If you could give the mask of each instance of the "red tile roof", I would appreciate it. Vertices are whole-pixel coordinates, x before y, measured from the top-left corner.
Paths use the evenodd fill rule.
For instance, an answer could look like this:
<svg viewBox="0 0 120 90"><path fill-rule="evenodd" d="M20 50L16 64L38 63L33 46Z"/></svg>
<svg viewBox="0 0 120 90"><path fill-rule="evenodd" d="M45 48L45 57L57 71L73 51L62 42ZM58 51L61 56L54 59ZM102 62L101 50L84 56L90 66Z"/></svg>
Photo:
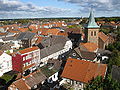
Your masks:
<svg viewBox="0 0 120 90"><path fill-rule="evenodd" d="M20 32L24 32L28 31L28 28L18 28L18 30L22 31Z"/></svg>
<svg viewBox="0 0 120 90"><path fill-rule="evenodd" d="M89 81L93 78L94 78L99 75L99 76L103 76L104 77L106 72L107 66L106 64L95 63L88 61L80 60L69 58L67 61L64 69L61 76L64 78L66 78L82 82L87 83L89 82L87 81Z"/></svg>
<svg viewBox="0 0 120 90"><path fill-rule="evenodd" d="M51 34L52 35L58 35L56 34L60 31L57 29L49 29L46 33L47 35Z"/></svg>
<svg viewBox="0 0 120 90"><path fill-rule="evenodd" d="M57 35L62 36L67 36L69 35L65 32L58 32Z"/></svg>
<svg viewBox="0 0 120 90"><path fill-rule="evenodd" d="M32 51L40 49L36 46L34 47L32 47L24 49L19 51L21 54L27 53Z"/></svg>
<svg viewBox="0 0 120 90"><path fill-rule="evenodd" d="M34 30L35 28L36 30L36 26L34 25L30 25L29 28Z"/></svg>
<svg viewBox="0 0 120 90"><path fill-rule="evenodd" d="M57 35L58 32L59 34L59 30L57 29L51 29L45 28L41 28L37 30L41 32L41 35L49 35L49 34L53 35Z"/></svg>
<svg viewBox="0 0 120 90"><path fill-rule="evenodd" d="M107 41L109 37L102 32L99 32L98 36L99 34L99 38L101 38L105 43Z"/></svg>
<svg viewBox="0 0 120 90"><path fill-rule="evenodd" d="M80 46L82 46L88 50L89 52L93 52L97 50L98 48L97 44L93 43L80 43ZM81 47L81 49L82 49L82 48Z"/></svg>
<svg viewBox="0 0 120 90"><path fill-rule="evenodd" d="M7 33L0 33L0 35L7 35Z"/></svg>

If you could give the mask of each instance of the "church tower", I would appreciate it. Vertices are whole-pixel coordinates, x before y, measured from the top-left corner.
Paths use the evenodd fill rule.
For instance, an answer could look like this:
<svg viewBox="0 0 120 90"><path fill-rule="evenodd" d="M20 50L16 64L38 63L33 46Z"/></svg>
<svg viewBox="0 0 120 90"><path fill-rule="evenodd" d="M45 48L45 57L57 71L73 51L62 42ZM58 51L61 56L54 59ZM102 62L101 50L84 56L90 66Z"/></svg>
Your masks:
<svg viewBox="0 0 120 90"><path fill-rule="evenodd" d="M98 46L98 38L99 28L100 28L95 21L94 14L92 10L91 10L88 23L85 28L86 40L86 42L92 43L96 43Z"/></svg>

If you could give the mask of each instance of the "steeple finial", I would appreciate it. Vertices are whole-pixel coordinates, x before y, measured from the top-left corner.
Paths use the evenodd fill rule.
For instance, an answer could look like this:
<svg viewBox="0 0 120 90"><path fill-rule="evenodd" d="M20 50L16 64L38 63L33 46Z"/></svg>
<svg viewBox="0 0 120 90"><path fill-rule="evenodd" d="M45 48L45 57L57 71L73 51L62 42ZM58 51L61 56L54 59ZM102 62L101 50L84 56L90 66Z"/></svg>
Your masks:
<svg viewBox="0 0 120 90"><path fill-rule="evenodd" d="M99 27L95 21L94 14L92 8L91 9L89 19L87 26L87 28L99 28Z"/></svg>

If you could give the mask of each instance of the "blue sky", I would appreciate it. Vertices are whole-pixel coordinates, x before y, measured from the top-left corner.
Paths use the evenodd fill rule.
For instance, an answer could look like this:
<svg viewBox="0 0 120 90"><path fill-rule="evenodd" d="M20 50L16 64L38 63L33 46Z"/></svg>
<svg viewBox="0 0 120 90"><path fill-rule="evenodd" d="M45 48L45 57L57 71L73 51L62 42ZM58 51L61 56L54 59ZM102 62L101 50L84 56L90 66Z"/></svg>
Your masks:
<svg viewBox="0 0 120 90"><path fill-rule="evenodd" d="M0 0L0 19L15 18L35 18L58 17L85 17L89 15L89 12L91 7L93 8L95 12L95 16L120 16L120 0Z"/></svg>

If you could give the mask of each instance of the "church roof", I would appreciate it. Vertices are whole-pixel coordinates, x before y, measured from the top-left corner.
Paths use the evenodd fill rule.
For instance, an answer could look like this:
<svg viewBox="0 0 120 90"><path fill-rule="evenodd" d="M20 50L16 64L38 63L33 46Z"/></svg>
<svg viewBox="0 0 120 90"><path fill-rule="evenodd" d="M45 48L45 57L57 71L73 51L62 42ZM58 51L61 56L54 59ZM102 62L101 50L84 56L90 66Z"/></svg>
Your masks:
<svg viewBox="0 0 120 90"><path fill-rule="evenodd" d="M99 27L95 21L94 14L92 10L90 13L88 24L87 23L87 28L99 28Z"/></svg>

